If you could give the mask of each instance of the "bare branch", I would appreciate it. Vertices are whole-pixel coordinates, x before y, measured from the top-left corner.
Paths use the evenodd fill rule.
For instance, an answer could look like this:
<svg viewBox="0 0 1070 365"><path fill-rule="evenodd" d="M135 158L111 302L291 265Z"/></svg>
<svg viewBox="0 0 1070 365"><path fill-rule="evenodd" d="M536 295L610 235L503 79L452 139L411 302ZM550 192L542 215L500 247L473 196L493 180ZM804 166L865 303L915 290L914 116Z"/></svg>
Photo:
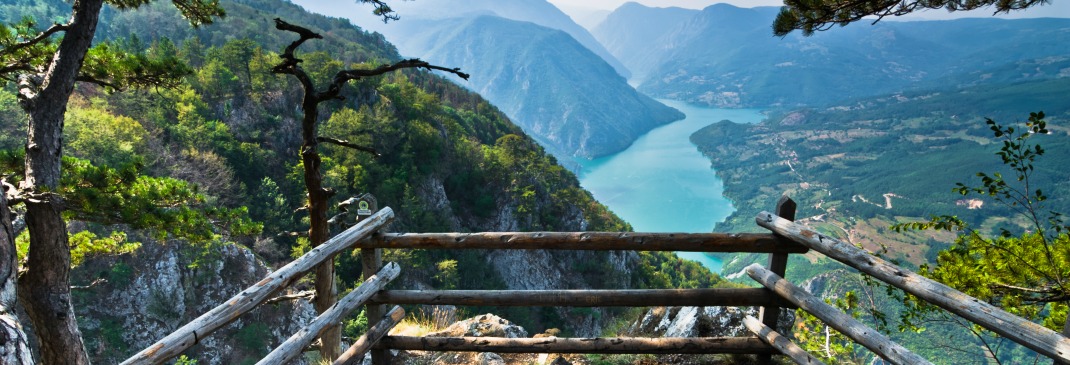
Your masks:
<svg viewBox="0 0 1070 365"><path fill-rule="evenodd" d="M326 137L319 136L321 137L317 137L317 141L320 142L332 144L340 146L345 147L372 154L377 157L382 156L374 148L358 145L345 140L342 140Z"/></svg>
<svg viewBox="0 0 1070 365"><path fill-rule="evenodd" d="M279 302L294 300L302 299L306 299L310 302L312 301L315 295L315 291L309 290L305 290L297 293L279 296L268 300L263 304L271 304Z"/></svg>
<svg viewBox="0 0 1070 365"><path fill-rule="evenodd" d="M97 285L105 283L107 283L107 280L103 278L98 278L89 284L84 286L70 286L71 290L85 290L90 289Z"/></svg>
<svg viewBox="0 0 1070 365"><path fill-rule="evenodd" d="M335 77L333 81L326 91L321 92L316 95L316 100L323 101L338 98L342 88L347 82L361 79L366 77L377 76L398 70L412 68L420 68L430 70L438 70L457 75L463 79L468 80L471 75L461 72L459 68L450 68L433 65L425 61L418 59L408 59L389 65L385 65L372 69L367 70L357 69L340 71Z"/></svg>
<svg viewBox="0 0 1070 365"><path fill-rule="evenodd" d="M322 39L322 36L306 28L290 24L284 21L279 18L275 18L276 28L280 30L289 31L299 34L300 38L290 44L280 56L284 61L272 68L272 72L278 74L291 74L298 78L305 90L314 90L314 86L311 79L298 64L304 61L295 57L294 53L298 47L306 41L312 39Z"/></svg>
<svg viewBox="0 0 1070 365"><path fill-rule="evenodd" d="M124 89L116 84L103 80L84 74L79 74L76 79L76 81L90 83L98 85L102 87L109 88L115 91L121 91Z"/></svg>

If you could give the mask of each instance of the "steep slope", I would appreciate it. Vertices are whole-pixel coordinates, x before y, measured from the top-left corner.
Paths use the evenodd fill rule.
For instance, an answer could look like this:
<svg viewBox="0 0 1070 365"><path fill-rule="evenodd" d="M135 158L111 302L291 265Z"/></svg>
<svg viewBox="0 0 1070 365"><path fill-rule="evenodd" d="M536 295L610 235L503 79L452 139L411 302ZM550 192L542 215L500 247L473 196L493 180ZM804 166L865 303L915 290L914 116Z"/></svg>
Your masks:
<svg viewBox="0 0 1070 365"><path fill-rule="evenodd" d="M625 149L636 138L654 127L682 118L682 114L635 91L607 65L580 45L565 33L533 24L489 16L478 16L423 23L406 44L411 48L428 49L423 55L427 60L461 67L473 73L469 86L495 104L531 134L559 148L568 156L598 157Z"/></svg>
<svg viewBox="0 0 1070 365"><path fill-rule="evenodd" d="M594 8L590 7L565 4L558 2L551 2L558 8L565 13L579 25L590 31L594 29L597 25L606 19L606 17L613 11L606 9Z"/></svg>
<svg viewBox="0 0 1070 365"><path fill-rule="evenodd" d="M364 67L401 58L383 36L365 32L346 21L307 13L293 4L276 0L223 1L229 17L215 24L191 30L169 3L154 3L136 11L108 11L100 36L133 53L178 55L193 71L175 88L108 93L90 85L81 86L71 102L65 133L66 153L100 165L116 159L98 151L115 151L144 164L146 174L179 178L198 184L207 201L230 208L247 207L250 216L264 224L264 234L256 237L212 237L211 242L160 242L153 232L126 232L122 237L143 242L140 252L118 256L96 255L74 270L77 284L106 278L109 282L77 293L79 319L96 362L114 363L140 349L135 347L164 335L264 273L263 263L277 267L308 248L298 232L308 230L300 209L306 202L297 158L301 89L294 79L271 74L280 50L295 37L270 29L276 16L304 25L326 36L298 52L313 78L320 82L343 67ZM478 95L428 72L410 71L364 80L346 87L344 100L323 105L322 134L376 148L379 157L336 146L322 146L324 179L336 193L332 204L367 191L376 195L381 206L391 206L399 216L390 230L404 232L565 230L569 231L630 230L629 226L580 188L577 180L500 111ZM710 285L720 279L672 256L626 253L427 251L389 251L386 258L405 267L400 285L413 288L444 287L479 289L636 287L671 278L669 285ZM189 355L202 363L242 363L261 356L307 316L307 307L293 311L267 308L263 317L245 316L233 327L205 341ZM595 335L612 317L610 311L507 309L498 312L537 332L554 326L572 334ZM25 122L19 116L16 98L0 96L0 150L24 149ZM360 264L351 255L339 256L338 277L345 290L359 280ZM71 230L103 234L128 228L72 221ZM679 272L660 273L660 267L682 267L698 273L689 278ZM307 289L309 283L301 282L294 290Z"/></svg>
<svg viewBox="0 0 1070 365"><path fill-rule="evenodd" d="M655 44L666 45L668 52L654 69L638 69L637 74L649 73L639 89L652 95L718 106L788 106L829 104L845 98L871 96L910 89L961 73L997 67L1026 60L1068 55L1069 19L970 19L923 22L881 22L875 25L854 24L832 32L819 32L810 38L795 34L782 38L773 37L769 28L776 13L775 7L746 9L718 3L705 9L661 37ZM617 32L615 37L604 42L624 42L626 33ZM622 53L622 60L642 56L642 51L633 51L631 56ZM645 14L652 17L655 13L645 8Z"/></svg>
<svg viewBox="0 0 1070 365"><path fill-rule="evenodd" d="M561 30L567 33L585 47L611 65L621 75L625 77L631 76L628 69L599 43L588 30L579 25L563 12L546 0L444 0L411 2L403 1L390 3L391 7L401 16L404 21L385 23L370 14L368 6L347 2L341 4L320 1L296 0L294 3L304 6L312 11L327 15L348 17L358 24L362 24L369 30L385 34L390 41L397 43L404 43L402 37L412 34L405 29L426 20L438 20L448 18L493 14L504 18L534 23L549 28ZM406 56L418 56L420 49L401 49Z"/></svg>
<svg viewBox="0 0 1070 365"><path fill-rule="evenodd" d="M699 13L697 10L674 7L665 8L649 7L633 2L629 2L622 5L611 13L591 31L595 38L605 46L607 50L623 63L631 72L633 82L641 83L654 68L659 65L670 50L676 47L673 37L665 37L675 30L677 26Z"/></svg>

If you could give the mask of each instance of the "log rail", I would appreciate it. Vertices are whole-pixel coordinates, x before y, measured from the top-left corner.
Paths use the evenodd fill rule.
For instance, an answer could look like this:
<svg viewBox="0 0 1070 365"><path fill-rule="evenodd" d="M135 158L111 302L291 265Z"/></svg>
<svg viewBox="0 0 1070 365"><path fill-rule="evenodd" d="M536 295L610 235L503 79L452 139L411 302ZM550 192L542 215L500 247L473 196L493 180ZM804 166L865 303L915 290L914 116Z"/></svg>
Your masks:
<svg viewBox="0 0 1070 365"><path fill-rule="evenodd" d="M377 232L394 218L389 207L379 211L187 325L129 359L122 364L158 364L173 358L212 332L259 305L321 263L350 248L359 249L366 282L335 307L319 316L259 363L283 363L300 355L318 334L338 324L352 311L363 304L368 318L378 320L335 364L356 364L369 352L374 365L389 364L390 350L459 351L518 353L652 354L757 354L759 363L772 363L772 355L782 355L799 364L818 364L822 363L777 331L777 321L779 310L802 308L893 364L928 364L926 360L783 279L791 255L814 250L989 329L1061 363L1070 361L1070 341L1067 337L892 264L855 247L794 223L795 203L785 196L777 204L776 214L763 212L755 220L772 233L762 234L587 232L492 232L484 233L398 234ZM767 266L754 265L747 268L747 274L765 288L593 290L385 290L385 285L398 276L400 269L395 263L383 264L382 249L427 249L612 250L769 253ZM669 338L556 338L419 337L391 336L387 332L401 321L405 311L396 305L627 307L672 306L760 306L760 318L746 317L743 322L753 337Z"/></svg>

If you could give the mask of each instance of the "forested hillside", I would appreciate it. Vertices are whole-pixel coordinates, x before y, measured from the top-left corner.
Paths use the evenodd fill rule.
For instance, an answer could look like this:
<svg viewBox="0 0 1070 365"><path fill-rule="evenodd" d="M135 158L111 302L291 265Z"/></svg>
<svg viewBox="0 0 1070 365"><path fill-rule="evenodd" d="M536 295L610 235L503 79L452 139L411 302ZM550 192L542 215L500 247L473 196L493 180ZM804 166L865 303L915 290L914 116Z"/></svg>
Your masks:
<svg viewBox="0 0 1070 365"><path fill-rule="evenodd" d="M808 37L797 33L774 37L770 27L779 9L775 7L742 8L726 4L715 4L691 15L679 16L671 26L653 32L637 27L614 27L614 24L627 24L665 17L669 10L632 5L621 7L601 25L606 28L595 32L605 44L623 44L657 35L656 39L646 41L658 52L651 52L641 47L611 48L617 57L633 67L635 75L645 75L638 90L654 96L719 107L777 107L828 106L848 98L873 97L889 93L982 83L999 84L1007 79L989 79L988 70L1012 68L1023 63L1042 65L1062 63L1062 68L1025 69L1023 74L1006 73L1002 76L1018 81L1059 75L1069 55L1065 47L1069 20L1062 18L1011 19L968 19L906 22L884 21L873 24L852 24L832 32L818 32Z"/></svg>
<svg viewBox="0 0 1070 365"><path fill-rule="evenodd" d="M989 201L972 208L951 190L956 182L971 182L978 171L1000 171L999 159L990 158L999 148L983 118L991 118L1007 125L1027 119L1030 111L1044 111L1052 122L1052 136L1038 136L1037 142L1053 154L1038 162L1038 173L1052 198L1049 204L1053 210L1068 211L1070 201L1066 200L1069 175L1058 165L1066 158L1068 129L1058 122L1070 117L1070 106L1063 98L1070 89L1070 80L1062 78L1047 81L899 94L884 97L858 100L827 109L804 109L773 112L765 122L755 125L743 125L722 121L693 134L692 139L713 162L713 167L726 182L726 195L739 202L737 211L716 229L723 231L746 231L755 229L753 218L767 202L786 192L800 202L800 216L820 220L856 219L865 220L879 218L893 223L899 217L926 217L932 214L954 214L968 220L1010 216L1014 213ZM916 264L924 262L924 256L902 257ZM874 229L882 227L881 222L870 222ZM913 243L924 249L927 241Z"/></svg>
<svg viewBox="0 0 1070 365"><path fill-rule="evenodd" d="M252 220L250 229L197 238L137 231L126 225L99 224L68 215L80 248L92 248L75 272L77 282L108 281L77 293L73 301L91 354L99 362L114 363L193 317L211 300L219 300L219 283L238 276L225 263L247 255L236 247L250 247L258 259L276 267L308 249L304 191L298 154L301 89L294 79L270 73L292 35L273 29L275 16L325 34L325 39L307 43L303 66L320 84L340 69L369 67L401 59L395 48L380 35L367 33L345 20L313 15L288 2L273 0L226 0L227 18L193 30L169 3L153 3L135 11L106 10L97 41L149 59L179 58L189 74L174 86L117 92L88 84L80 85L72 99L64 127L65 154L70 157L65 173L103 171L102 179L146 177L190 191L190 200L204 207L228 208ZM344 100L327 103L321 116L323 135L374 148L379 156L335 145L323 145L325 184L335 192L332 204L362 193L373 193L381 206L391 206L399 217L391 227L394 232L553 231L623 231L631 228L579 187L576 177L561 166L507 117L481 97L429 72L408 70L347 85ZM523 279L547 288L634 287L707 287L721 281L699 265L665 254L547 252L536 258L520 253L417 251L388 252L387 257L403 266L401 286L499 289L515 286L523 272L537 272L548 276ZM101 310L125 287L173 271L184 276L170 282L185 288L181 295L152 301L168 316L156 324L138 323L144 318ZM497 313L536 332L556 326L568 333L595 335L612 317L608 311L518 310ZM9 83L0 97L0 150L5 150L1 175L15 184L26 134L25 120ZM286 323L263 323L249 318L229 336L201 346L242 348L217 361L239 363L262 355ZM0 19L8 23L24 16L55 20L70 9L64 1L22 1L0 7ZM360 278L359 258L340 256L337 271L345 290ZM19 240L22 253L27 243L25 231Z"/></svg>
<svg viewBox="0 0 1070 365"><path fill-rule="evenodd" d="M569 167L573 157L594 158L620 152L641 135L654 128L683 118L682 114L636 91L625 79L623 66L587 32L545 0L515 0L511 1L443 1L424 3L399 2L396 7L408 21L374 25L408 57L420 57L431 62L458 66L475 73L466 81L457 80L460 84L483 95ZM341 13L354 19L366 19L367 15L352 15L347 11L324 9L323 3L307 1L314 10L330 14Z"/></svg>
<svg viewBox="0 0 1070 365"><path fill-rule="evenodd" d="M488 98L528 131L546 144L561 150L560 158L567 161L574 155L589 158L604 156L624 150L637 138L651 129L684 118L680 112L637 92L607 64L565 33L533 24L492 16L476 16L423 22L409 27L409 36L403 38L407 49L421 50L428 60L478 71L478 75L463 84Z"/></svg>

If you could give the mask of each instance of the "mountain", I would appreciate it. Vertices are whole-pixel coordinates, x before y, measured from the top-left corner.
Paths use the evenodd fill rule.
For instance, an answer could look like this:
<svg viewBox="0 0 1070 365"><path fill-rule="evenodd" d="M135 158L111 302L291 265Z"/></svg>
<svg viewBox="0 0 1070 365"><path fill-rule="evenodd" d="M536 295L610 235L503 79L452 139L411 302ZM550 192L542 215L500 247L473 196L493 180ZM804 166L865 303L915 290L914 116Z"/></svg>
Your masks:
<svg viewBox="0 0 1070 365"><path fill-rule="evenodd" d="M591 31L595 38L605 46L607 50L623 63L632 73L631 81L640 83L646 79L648 72L658 65L669 50L676 46L670 41L675 37L666 37L681 23L699 13L698 10L674 7L664 8L650 7L634 2L628 2L619 7L611 13Z"/></svg>
<svg viewBox="0 0 1070 365"><path fill-rule="evenodd" d="M474 73L467 85L491 101L531 134L564 152L565 158L569 156L597 157L623 150L636 138L654 127L682 118L682 114L635 91L610 67L564 32L528 23L491 16L477 16L436 21L424 21L413 27L411 35L399 47L403 49L423 49L422 58L437 63L459 67Z"/></svg>
<svg viewBox="0 0 1070 365"><path fill-rule="evenodd" d="M880 22L874 25L857 24L807 37L795 33L782 38L772 36L770 26L777 12L776 8L741 8L717 3L688 18L680 18L678 25L651 43L664 46L666 54L656 64L633 62L645 56L643 51L635 48L627 53L617 51L620 58L629 61L636 75L648 75L638 89L651 95L717 106L746 107L825 105L844 99L870 96L934 86L936 81L979 70L1002 68L1017 62L1070 55L1070 31L1070 19L964 19L948 21L904 22ZM644 31L629 33L623 28L598 33L605 44L623 44L643 36ZM631 6L629 11L640 12L631 19L657 16L655 9Z"/></svg>
<svg viewBox="0 0 1070 365"><path fill-rule="evenodd" d="M595 39L588 30L579 25L570 17L546 0L463 0L403 1L390 2L390 6L401 17L401 21L385 23L380 19L371 14L370 6L347 2L340 4L333 2L306 0L295 0L294 3L301 5L312 11L328 15L346 17L372 31L383 33L394 43L405 43L400 37L412 34L405 29L424 21L476 15L495 15L508 19L530 22L546 27L566 32L584 46L607 62L622 76L629 77L631 72ZM420 56L409 51L419 51L402 48L402 53L408 56Z"/></svg>
<svg viewBox="0 0 1070 365"><path fill-rule="evenodd" d="M611 10L604 9L554 3L555 6L568 15L579 25L586 29L591 30L605 19L611 12Z"/></svg>
<svg viewBox="0 0 1070 365"><path fill-rule="evenodd" d="M273 29L275 17L308 27L325 38L306 42L297 53L311 77L320 84L342 67L366 67L402 59L395 47L378 34L366 32L346 20L307 13L292 3L276 0L222 0L228 16L214 24L191 29L170 3L153 3L136 10L105 12L97 39L145 56L174 55L190 66L191 73L175 87L109 92L88 84L79 86L68 107L64 133L64 154L90 165L135 165L143 175L195 183L205 205L238 209L263 225L262 233L249 236L210 235L208 242L158 239L168 234L75 220L69 223L74 237L106 237L112 232L141 246L132 253L86 253L84 263L72 269L74 283L107 282L76 293L75 302L81 330L95 363L116 363L196 317L225 297L310 248L298 232L307 231L306 197L300 171L301 86L295 79L270 73L280 59L277 53L297 37ZM335 192L331 205L367 191L398 214L391 232L567 231L627 231L631 228L579 186L578 180L499 110L482 97L430 72L411 70L353 82L341 93L347 98L321 104L320 134L375 148L377 155L322 143L324 181ZM647 287L666 283L708 286L720 280L697 264L682 261L670 253L625 253L558 251L389 251L386 258L406 268L396 285L413 288L517 289ZM282 304L242 318L189 351L191 357L203 364L247 363L258 358L310 318L307 307ZM499 313L536 332L557 326L567 334L594 336L619 313L608 310L498 309ZM26 123L13 93L0 98L0 156L8 157L25 148ZM338 255L338 283L347 291L360 280L361 264L351 255ZM25 3L56 8L40 10L37 14L61 14L71 6L63 1ZM27 13L8 3L0 20L11 23ZM599 73L622 79L603 61ZM597 58L573 40L570 48L582 49L589 62ZM546 31L557 38L572 38L559 31ZM293 290L307 289L309 284L302 281Z"/></svg>

